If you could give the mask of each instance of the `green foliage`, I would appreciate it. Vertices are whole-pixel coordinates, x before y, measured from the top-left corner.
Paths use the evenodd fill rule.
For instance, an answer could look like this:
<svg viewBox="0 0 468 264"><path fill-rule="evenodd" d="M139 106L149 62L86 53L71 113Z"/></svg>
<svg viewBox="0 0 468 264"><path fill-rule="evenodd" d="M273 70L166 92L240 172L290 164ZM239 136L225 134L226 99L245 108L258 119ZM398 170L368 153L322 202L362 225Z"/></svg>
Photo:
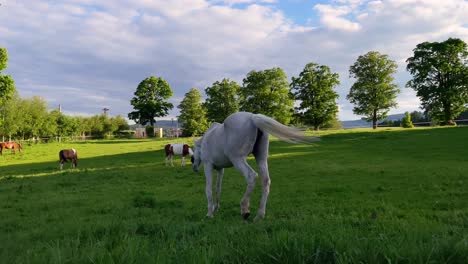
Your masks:
<svg viewBox="0 0 468 264"><path fill-rule="evenodd" d="M245 179L235 168L226 169L222 188L220 209L213 219L206 218L205 180L202 173L194 174L190 166L164 167L164 145L175 141L181 143L187 139L151 140L106 140L75 143L56 143L25 146L22 155L5 153L0 158L2 172L0 176L0 216L0 239L0 259L2 263L286 263L468 263L467 224L468 209L466 202L468 191L466 178L468 149L465 143L468 127L417 129L406 130L399 128L374 131L363 129L320 132L323 140L314 145L292 145L271 139L269 163L272 182L265 220L256 223L242 220L239 211L239 201L245 191ZM61 149L74 147L81 156L77 169L58 170L57 153ZM258 181L251 200L251 212L255 213L260 201L261 189ZM247 159L250 165L257 171L254 159Z"/></svg>
<svg viewBox="0 0 468 264"><path fill-rule="evenodd" d="M0 47L0 73L7 67L8 59L8 54L6 49Z"/></svg>
<svg viewBox="0 0 468 264"><path fill-rule="evenodd" d="M131 101L131 105L136 110L128 114L129 119L134 120L135 122L143 125L149 122L153 127L156 122L154 117L162 117L167 115L169 110L173 108L173 104L167 101L173 94L173 92L167 82L160 77L151 76L141 81L137 88Z"/></svg>
<svg viewBox="0 0 468 264"><path fill-rule="evenodd" d="M404 128L413 128L414 126L411 120L411 116L409 112L405 112L405 117L402 118L401 122L401 126Z"/></svg>
<svg viewBox="0 0 468 264"><path fill-rule="evenodd" d="M240 110L250 112L263 114L274 118L280 122L286 124L288 124L291 120L293 112L292 111L294 102L293 97L288 88L289 84L288 83L287 76L281 68L273 68L261 71L253 71L249 72L243 82L243 86L240 90Z"/></svg>
<svg viewBox="0 0 468 264"><path fill-rule="evenodd" d="M410 113L411 118L412 122L416 123L421 122L429 122L431 121L430 118L428 118L426 114L422 112L416 111L414 111Z"/></svg>
<svg viewBox="0 0 468 264"><path fill-rule="evenodd" d="M129 126L126 120L123 116L119 115L115 116L117 117L113 117L112 116L111 121L113 124L114 131L124 131L129 129Z"/></svg>
<svg viewBox="0 0 468 264"><path fill-rule="evenodd" d="M341 121L340 122L338 118L335 114L332 119L328 120L327 122L323 124L322 128L329 129L342 129L343 127Z"/></svg>
<svg viewBox="0 0 468 264"><path fill-rule="evenodd" d="M383 121L378 123L378 126L393 127L401 127L401 120L385 120Z"/></svg>
<svg viewBox="0 0 468 264"><path fill-rule="evenodd" d="M183 136L189 136L198 135L204 133L208 128L208 122L206 118L206 111L203 106L201 102L202 95L200 91L196 88L192 88L188 93L186 93L184 98L178 106L180 110L180 115L177 120L182 124L182 130Z"/></svg>
<svg viewBox="0 0 468 264"><path fill-rule="evenodd" d="M468 53L467 44L460 39L454 38L450 38L443 42L425 42L418 44L414 50L414 55L407 59L407 70L413 75L413 79L409 81L406 86L413 88L416 92L422 103L423 108L428 112L432 119L440 120L442 125L453 125L455 117L463 111L468 101Z"/></svg>
<svg viewBox="0 0 468 264"><path fill-rule="evenodd" d="M351 103L356 104L352 111L356 114L365 116L367 120L373 122L373 129L377 128L377 121L386 117L389 109L397 106L396 97L399 92L397 85L393 83L394 79L393 74L395 74L397 69L397 64L388 58L388 56L375 51L371 51L363 55L359 56L356 62L350 68L350 77L355 78L356 82L352 86L347 98Z"/></svg>
<svg viewBox="0 0 468 264"><path fill-rule="evenodd" d="M145 127L145 129L147 137L154 137L155 135L154 131L154 127L150 125L149 125Z"/></svg>
<svg viewBox="0 0 468 264"><path fill-rule="evenodd" d="M14 96L16 92L15 84L13 78L9 75L2 75L1 72L7 67L8 57L7 50L4 48L0 48L0 111L3 111L4 104ZM3 119L0 115L0 125L2 125Z"/></svg>
<svg viewBox="0 0 468 264"><path fill-rule="evenodd" d="M20 110L21 99L17 93L15 92L12 97L8 100L2 103L0 110L1 110L1 115L2 123L0 127L0 134L3 136L10 137L16 135L21 126L20 120L22 119Z"/></svg>
<svg viewBox="0 0 468 264"><path fill-rule="evenodd" d="M223 79L221 82L217 81L210 87L206 87L205 91L207 98L203 105L206 110L207 114L207 118L209 122L214 122L223 123L226 117L227 117L231 114L239 111L239 105L238 94L240 90L240 86L235 82L228 79Z"/></svg>
<svg viewBox="0 0 468 264"><path fill-rule="evenodd" d="M298 78L292 77L291 90L294 93L295 99L300 101L300 105L296 109L296 110L304 124L313 126L316 131L321 127L330 122L335 123L332 119L335 119L338 112L338 107L336 101L338 94L333 90L339 83L339 74L331 72L330 68L324 65L319 65L315 63L308 63L300 74Z"/></svg>

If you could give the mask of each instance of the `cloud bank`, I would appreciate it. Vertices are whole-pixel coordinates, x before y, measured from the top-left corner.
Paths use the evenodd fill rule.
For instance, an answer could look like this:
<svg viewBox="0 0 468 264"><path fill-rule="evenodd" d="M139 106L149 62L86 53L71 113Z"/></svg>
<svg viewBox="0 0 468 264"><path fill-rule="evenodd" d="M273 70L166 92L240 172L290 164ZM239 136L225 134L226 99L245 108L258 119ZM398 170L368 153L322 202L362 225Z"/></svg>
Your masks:
<svg viewBox="0 0 468 264"><path fill-rule="evenodd" d="M403 86L410 77L405 70L405 62L417 44L426 41L442 41L450 37L457 37L468 41L468 2L461 0L393 0L383 1L339 0L307 6L312 23L296 24L294 16L279 8L281 0L134 0L98 1L94 0L40 1L26 0L22 1L4 0L0 8L0 46L8 48L9 66L6 71L12 75L22 96L40 95L54 108L61 104L65 112L90 115L100 113L102 108L109 107L112 115L127 115L132 109L129 102L139 82L152 74L167 80L174 92L172 101L176 107L189 88L196 87L202 91L214 82L223 78L230 78L240 83L249 71L277 67L284 68L289 78L297 76L309 61L327 65L340 74L341 84L338 88L341 120L359 118L352 113L352 106L345 98L353 81L348 78L348 68L361 55L372 50L387 54L400 65L396 80L402 91L398 98L399 106L393 113L418 109L419 103L414 92ZM175 107L168 118L179 115Z"/></svg>

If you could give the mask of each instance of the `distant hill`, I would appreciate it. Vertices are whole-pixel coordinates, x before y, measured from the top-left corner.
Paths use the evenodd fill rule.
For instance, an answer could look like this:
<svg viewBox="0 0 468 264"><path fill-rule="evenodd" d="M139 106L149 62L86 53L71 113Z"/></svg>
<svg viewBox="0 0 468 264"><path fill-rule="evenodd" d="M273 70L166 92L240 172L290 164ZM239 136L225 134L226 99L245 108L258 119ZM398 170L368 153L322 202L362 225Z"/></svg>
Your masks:
<svg viewBox="0 0 468 264"><path fill-rule="evenodd" d="M349 120L347 121L341 121L343 128L351 128L368 127L372 127L372 122L368 122L364 120ZM404 117L404 114L402 112L401 114L397 114L389 115L386 119L378 121L381 122L387 120L393 121L400 120Z"/></svg>

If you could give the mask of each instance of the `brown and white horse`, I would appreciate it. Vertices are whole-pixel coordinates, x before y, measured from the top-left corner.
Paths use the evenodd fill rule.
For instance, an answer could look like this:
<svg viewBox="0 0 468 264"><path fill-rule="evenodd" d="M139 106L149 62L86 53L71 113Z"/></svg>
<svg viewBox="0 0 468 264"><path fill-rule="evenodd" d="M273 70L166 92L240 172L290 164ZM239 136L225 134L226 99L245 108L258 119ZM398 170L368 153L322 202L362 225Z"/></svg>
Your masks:
<svg viewBox="0 0 468 264"><path fill-rule="evenodd" d="M10 150L14 153L16 153L15 150L18 149L20 153L22 152L22 148L21 144L14 142L1 142L0 145L0 154L3 154L3 149L12 149Z"/></svg>
<svg viewBox="0 0 468 264"><path fill-rule="evenodd" d="M165 145L165 152L166 156L165 163L167 167L169 159L172 167L173 165L173 156L176 155L182 155L181 166L185 166L185 157L188 156L192 157L193 156L193 152L189 145L183 143L179 144L174 144L173 143Z"/></svg>
<svg viewBox="0 0 468 264"><path fill-rule="evenodd" d="M63 168L63 164L67 162L69 159L71 162L71 166L72 168L76 168L77 165L78 155L76 150L72 148L73 149L66 149L62 150L59 152L60 166L60 170L64 169Z"/></svg>

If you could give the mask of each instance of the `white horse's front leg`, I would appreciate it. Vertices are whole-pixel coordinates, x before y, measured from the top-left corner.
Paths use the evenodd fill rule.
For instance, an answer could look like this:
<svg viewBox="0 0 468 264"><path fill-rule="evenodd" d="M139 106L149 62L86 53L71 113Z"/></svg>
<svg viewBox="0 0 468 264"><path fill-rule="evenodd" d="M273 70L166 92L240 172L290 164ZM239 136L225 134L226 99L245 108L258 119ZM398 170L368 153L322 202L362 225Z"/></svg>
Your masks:
<svg viewBox="0 0 468 264"><path fill-rule="evenodd" d="M214 208L213 204L212 189L212 185L213 179L212 175L213 169L213 165L209 163L204 163L204 171L206 179L206 195L208 204L208 208L207 217L213 217Z"/></svg>
<svg viewBox="0 0 468 264"><path fill-rule="evenodd" d="M217 176L216 193L216 203L214 208L214 212L218 211L220 207L220 197L222 182L223 175L224 173L224 169L222 168L217 171Z"/></svg>
<svg viewBox="0 0 468 264"><path fill-rule="evenodd" d="M185 166L185 156L182 156L181 161L181 166Z"/></svg>

